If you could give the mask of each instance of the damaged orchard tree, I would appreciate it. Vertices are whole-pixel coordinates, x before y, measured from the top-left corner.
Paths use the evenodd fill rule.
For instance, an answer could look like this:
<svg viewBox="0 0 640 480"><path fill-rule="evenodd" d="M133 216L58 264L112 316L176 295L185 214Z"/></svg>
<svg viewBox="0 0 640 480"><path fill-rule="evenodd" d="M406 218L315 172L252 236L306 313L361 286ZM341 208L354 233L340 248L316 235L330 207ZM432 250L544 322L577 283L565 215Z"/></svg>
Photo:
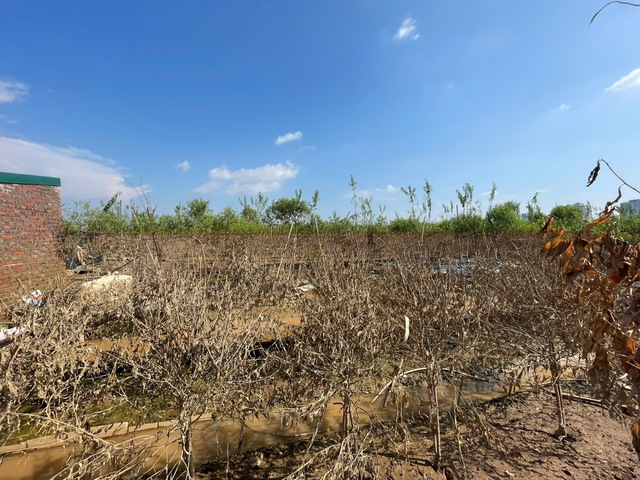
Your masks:
<svg viewBox="0 0 640 480"><path fill-rule="evenodd" d="M490 282L490 296L502 299L501 310L501 323L510 335L517 338L508 346L517 356L510 370L513 387L517 387L524 372L533 370L536 366L544 366L548 372L537 380L545 382L549 380L553 386L556 399L557 428L554 434L555 438L563 438L568 434L564 411L562 386L563 378L567 370L579 368L580 343L576 339L586 313L585 308L575 308L565 300L565 284L555 266L534 251L526 251L518 258L517 266L501 268L501 274Z"/></svg>
<svg viewBox="0 0 640 480"><path fill-rule="evenodd" d="M213 420L241 417L257 412L260 399L260 363L250 354L261 338L261 327L245 305L234 305L230 291L232 287L224 278L215 279L216 289L208 288L213 279L200 277L187 272L158 270L136 289L129 336L135 340L136 348L118 348L117 355L131 370L128 388L129 401L142 411L153 405L162 405L166 410L177 412L177 426L180 436L181 458L180 463L168 467L170 478L194 478L196 464L193 452L194 424L205 414Z"/></svg>
<svg viewBox="0 0 640 480"><path fill-rule="evenodd" d="M576 306L585 305L588 309L588 318L578 331L577 339L582 344L584 357L590 359L588 374L589 379L603 399L612 409L625 408L637 411L640 401L640 293L636 283L640 280L640 245L631 243L617 236L612 220L624 187L640 193L638 189L628 183L616 173L606 160L600 159L588 177L587 186L593 185L597 178L602 164L621 182L615 198L607 203L599 217L588 224L583 232L575 236L555 226L553 216L549 219L543 230L547 242L543 250L545 255L558 260L563 274L573 288L567 292L573 294L572 303ZM635 450L640 458L640 416L632 425L632 437Z"/></svg>
<svg viewBox="0 0 640 480"><path fill-rule="evenodd" d="M127 455L130 445L126 444L115 445L103 439L92 430L92 426L100 422L116 405L106 406L104 400L117 394L119 387L119 378L110 374L113 364L107 364L99 349L87 340L104 305L97 305L85 296L72 289L50 291L43 306L29 310L19 318L26 331L0 351L0 370L4 373L0 377L0 428L3 443L12 443L41 436L52 436L65 442L68 458L63 469L57 473L56 478L72 478L93 477L100 473L101 478L118 478L120 471L107 471L103 468L111 459Z"/></svg>
<svg viewBox="0 0 640 480"><path fill-rule="evenodd" d="M387 341L394 333L394 325L388 321L385 305L373 300L379 287L377 278L372 277L365 268L354 267L346 271L339 269L319 269L320 278L314 278L313 282L324 286L318 290L317 296L304 302L302 308L302 327L294 333L293 346L282 358L282 371L291 398L299 408L302 414L318 419L322 417L333 399L341 405L340 443L335 448L336 456L331 459L329 470L324 478L358 478L371 467L371 458L362 442L366 442L369 437L361 433L360 416L368 410L363 404L365 396L373 391L384 379L388 378L389 356L393 354L396 343Z"/></svg>
<svg viewBox="0 0 640 480"><path fill-rule="evenodd" d="M634 287L640 276L640 245L632 245L618 237L609 229L603 233L595 233L598 226L605 225L611 220L612 208L590 224L584 233L575 237L562 230L555 230L550 223L546 228L547 243L544 249L546 255L559 259L563 275L572 282L573 304L577 306L585 305L588 309L588 320L581 325L576 337L582 344L585 358L591 359L588 371L589 379L606 404L613 408L628 407L637 408L640 400L640 351L638 339L640 335L640 290ZM640 417L634 424L632 429L634 446L640 457Z"/></svg>

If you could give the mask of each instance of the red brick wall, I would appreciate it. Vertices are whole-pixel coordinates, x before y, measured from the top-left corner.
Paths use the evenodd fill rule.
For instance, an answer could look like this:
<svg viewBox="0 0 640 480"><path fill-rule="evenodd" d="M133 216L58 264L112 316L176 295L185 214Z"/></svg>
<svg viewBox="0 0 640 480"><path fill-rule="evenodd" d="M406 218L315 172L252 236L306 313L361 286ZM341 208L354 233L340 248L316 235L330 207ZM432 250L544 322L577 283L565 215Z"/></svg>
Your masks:
<svg viewBox="0 0 640 480"><path fill-rule="evenodd" d="M36 289L45 290L57 276L64 273L65 267L59 236L62 221L61 212L60 187L41 185L32 185L0 183L0 301L5 303L14 294L22 295ZM0 312L4 310L0 304Z"/></svg>

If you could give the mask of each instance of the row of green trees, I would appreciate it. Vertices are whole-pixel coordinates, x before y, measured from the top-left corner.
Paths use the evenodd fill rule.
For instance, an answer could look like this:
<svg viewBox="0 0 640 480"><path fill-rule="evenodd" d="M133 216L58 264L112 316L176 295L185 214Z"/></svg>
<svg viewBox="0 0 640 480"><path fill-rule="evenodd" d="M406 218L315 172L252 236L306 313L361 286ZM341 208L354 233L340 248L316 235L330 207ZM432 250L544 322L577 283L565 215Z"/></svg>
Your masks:
<svg viewBox="0 0 640 480"><path fill-rule="evenodd" d="M178 234L231 233L286 233L292 231L299 233L383 232L396 232L509 233L538 231L548 216L541 211L535 195L522 209L518 202L510 201L494 204L498 188L494 184L488 196L488 206L485 213L480 201L474 199L474 187L468 182L457 192L457 200L442 205L442 215L436 222L432 218L431 184L425 180L420 197L417 188L410 185L400 190L408 198L409 206L406 216L387 217L384 206L374 211L371 197L359 195L355 179L351 176L350 185L352 191L351 210L345 217L335 214L323 219L316 213L320 196L317 189L309 200L304 199L301 189L292 197L283 197L272 200L261 194L240 199L240 208L236 210L228 206L217 212L212 209L209 200L197 198L176 206L173 214L158 215L151 207L141 208L134 202L126 204L115 195L110 201L93 208L89 202L74 202L73 207L64 209L64 231L71 234L88 233L127 234L154 233ZM581 231L588 220L579 206L556 206L549 214L555 216L560 226L574 232ZM623 212L618 216L617 227L622 236L637 238L640 234L640 216L631 212Z"/></svg>

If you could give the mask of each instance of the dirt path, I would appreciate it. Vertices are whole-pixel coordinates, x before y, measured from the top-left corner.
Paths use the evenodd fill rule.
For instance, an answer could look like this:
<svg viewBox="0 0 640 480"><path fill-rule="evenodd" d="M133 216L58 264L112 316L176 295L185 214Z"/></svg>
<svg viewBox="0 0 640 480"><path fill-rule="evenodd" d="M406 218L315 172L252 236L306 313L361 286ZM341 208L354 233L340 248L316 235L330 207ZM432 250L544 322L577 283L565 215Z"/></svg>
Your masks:
<svg viewBox="0 0 640 480"><path fill-rule="evenodd" d="M573 401L565 401L568 437L562 441L552 437L556 427L554 399L549 389L536 393L520 394L504 402L498 401L478 407L489 433L490 443L473 433L468 420L461 427L463 442L461 446L465 467L461 462L452 425L445 426L443 444L446 468L436 473L431 466L433 459L433 444L430 430L424 423L416 422L409 428L411 433L406 444L377 441L368 449L370 472L363 477L395 480L434 479L469 479L478 480L508 478L535 479L565 479L569 480L604 479L630 480L640 478L640 463L632 448L629 429L630 419L615 420L599 407ZM207 465L199 475L200 479L278 479L289 475L313 455L336 444L339 440L335 437L322 439L311 451L309 455L305 455L306 444L278 446L235 457L230 461ZM306 471L306 478L320 478L331 464L320 461Z"/></svg>

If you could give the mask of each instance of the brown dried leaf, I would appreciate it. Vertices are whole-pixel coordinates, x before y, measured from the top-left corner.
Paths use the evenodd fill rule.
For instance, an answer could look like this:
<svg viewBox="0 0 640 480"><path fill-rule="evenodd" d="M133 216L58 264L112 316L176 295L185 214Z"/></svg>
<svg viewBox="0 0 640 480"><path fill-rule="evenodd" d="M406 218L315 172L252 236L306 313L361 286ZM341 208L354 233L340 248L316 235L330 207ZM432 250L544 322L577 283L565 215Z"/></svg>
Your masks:
<svg viewBox="0 0 640 480"><path fill-rule="evenodd" d="M589 380L596 385L603 385L608 383L609 379L609 374L611 370L611 365L609 361L609 356L607 350L597 343L595 346L596 355L592 364L588 371Z"/></svg>
<svg viewBox="0 0 640 480"><path fill-rule="evenodd" d="M587 187L591 186L595 181L597 179L598 173L600 169L600 160L598 160L596 167L590 172L587 183Z"/></svg>
<svg viewBox="0 0 640 480"><path fill-rule="evenodd" d="M623 263L622 267L617 269L611 270L608 277L611 282L612 282L614 286L618 284L625 279L629 270L629 266L627 263Z"/></svg>
<svg viewBox="0 0 640 480"><path fill-rule="evenodd" d="M598 218L590 222L587 226L585 230L585 233L587 237L591 237L591 230L596 226L601 225L607 223L611 220L611 213L606 213L606 212L601 214Z"/></svg>
<svg viewBox="0 0 640 480"><path fill-rule="evenodd" d="M621 191L621 187L618 188L618 193L617 197L613 200L607 202L601 215L610 215L614 213L615 209L615 204L621 199L622 195Z"/></svg>
<svg viewBox="0 0 640 480"><path fill-rule="evenodd" d="M561 229L560 233L555 236L544 246L543 250L546 256L555 257L560 255L564 253L568 248L572 246L572 239L565 239L565 231Z"/></svg>
<svg viewBox="0 0 640 480"><path fill-rule="evenodd" d="M555 222L556 218L552 216L550 216L541 230L541 233L545 235L553 231L552 230L553 225Z"/></svg>

